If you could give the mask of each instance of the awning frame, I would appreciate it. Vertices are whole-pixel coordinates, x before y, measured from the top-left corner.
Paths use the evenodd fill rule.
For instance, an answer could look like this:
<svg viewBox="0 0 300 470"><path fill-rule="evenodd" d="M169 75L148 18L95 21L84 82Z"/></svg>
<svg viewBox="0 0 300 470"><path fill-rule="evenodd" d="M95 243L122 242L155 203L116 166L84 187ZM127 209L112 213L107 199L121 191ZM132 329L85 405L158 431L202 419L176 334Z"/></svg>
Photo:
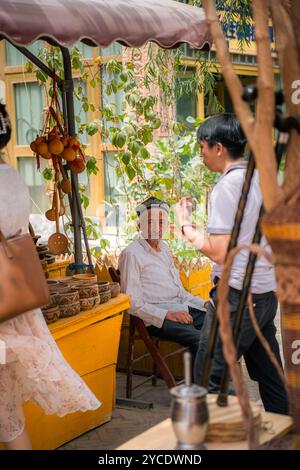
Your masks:
<svg viewBox="0 0 300 470"><path fill-rule="evenodd" d="M62 53L63 61L64 79L61 78L35 55L25 47L16 45L13 41L6 39L11 44L32 62L41 70L51 78L55 80L61 92L62 98L62 106L64 122L66 126L69 135L75 135L75 129L74 96L73 97L74 85L70 53L67 47L58 46ZM71 194L68 194L72 221L72 225L74 232L74 252L75 270L78 274L84 271L83 262L83 256L81 238L81 230L83 237L89 264L92 272L94 272L93 264L86 231L86 227L81 205L78 186L78 175L70 170L70 165L67 163L64 167L67 174L70 173L72 190Z"/></svg>
<svg viewBox="0 0 300 470"><path fill-rule="evenodd" d="M10 35L4 28L1 32L1 38L6 40L32 62L49 77L55 80L61 92L62 98L62 103L63 119L69 135L75 135L74 95L73 97L74 86L71 59L69 50L65 43L59 41L55 34L51 36L49 32L42 35L41 39L50 44L60 48L63 60L64 79L61 78L35 55L24 46L19 44L29 44L29 42L19 41L16 38L16 34ZM83 237L89 264L93 272L91 253L87 236L85 222L82 210L78 186L78 175L70 170L70 164L63 165L71 181L72 191L68 196L70 206L74 236L74 250L75 270L80 273L84 271L82 246L81 239L81 230ZM145 42L151 41L156 43L161 47L167 49L177 47L181 44L186 43L193 47L205 50L209 49L211 42L210 36L204 38L202 44L195 44L190 42L185 34L183 38L179 38L173 43L165 39L161 44L158 40L160 30L157 37L149 35ZM123 37L113 39L130 47L130 40L122 36ZM81 37L82 42L89 43L89 37L86 31L85 35ZM147 20L147 12L144 7L141 11ZM198 34L198 30L194 30L193 40ZM93 46L100 45L100 42L93 41ZM184 5L177 8L181 11ZM9 22L10 18L8 16L8 25L11 26ZM185 23L185 30L189 26ZM17 29L17 37L20 30ZM195 8L189 6L186 8Z"/></svg>

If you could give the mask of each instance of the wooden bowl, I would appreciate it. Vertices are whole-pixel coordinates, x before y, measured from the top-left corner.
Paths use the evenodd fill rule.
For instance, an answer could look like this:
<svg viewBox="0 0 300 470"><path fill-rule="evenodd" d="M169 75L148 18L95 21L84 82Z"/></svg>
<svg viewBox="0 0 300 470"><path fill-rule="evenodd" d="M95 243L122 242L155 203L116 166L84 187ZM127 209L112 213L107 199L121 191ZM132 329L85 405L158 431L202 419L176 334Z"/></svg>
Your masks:
<svg viewBox="0 0 300 470"><path fill-rule="evenodd" d="M60 305L59 307L60 313L60 317L63 318L73 316L79 313L80 313L81 308L80 303L79 301L74 303L66 305Z"/></svg>
<svg viewBox="0 0 300 470"><path fill-rule="evenodd" d="M112 298L117 297L120 293L120 284L117 282L113 282L109 283L110 290L111 292L111 296Z"/></svg>
<svg viewBox="0 0 300 470"><path fill-rule="evenodd" d="M51 285L49 286L49 290L52 295L68 293L72 292L71 286L70 286L66 284L62 284L58 283L57 285Z"/></svg>
<svg viewBox="0 0 300 470"><path fill-rule="evenodd" d="M84 311L92 309L95 307L100 304L100 299L99 295L93 297L80 299L80 306L82 311Z"/></svg>
<svg viewBox="0 0 300 470"><path fill-rule="evenodd" d="M97 283L99 291L99 293L104 292L110 291L110 286L108 281L98 281Z"/></svg>
<svg viewBox="0 0 300 470"><path fill-rule="evenodd" d="M99 285L90 283L83 282L81 283L77 283L71 287L73 288L73 289L78 291L80 299L83 299L92 297L99 296L99 291L98 286Z"/></svg>
<svg viewBox="0 0 300 470"><path fill-rule="evenodd" d="M48 253L46 253L44 259L45 260L47 261L47 264L51 264L55 262L55 256Z"/></svg>
<svg viewBox="0 0 300 470"><path fill-rule="evenodd" d="M47 280L48 286L58 285L59 283L58 281L52 278Z"/></svg>
<svg viewBox="0 0 300 470"><path fill-rule="evenodd" d="M61 290L60 292L54 294L55 301L56 301L59 306L59 307L64 306L70 305L75 303L79 303L79 295L78 291L74 290L69 290L69 289L65 291Z"/></svg>
<svg viewBox="0 0 300 470"><path fill-rule="evenodd" d="M97 282L97 275L95 274L85 273L81 273L83 274L76 274L72 276L74 280L83 281L93 282Z"/></svg>
<svg viewBox="0 0 300 470"><path fill-rule="evenodd" d="M35 246L37 243L37 242L41 237L41 235L35 235L33 236L32 237L32 238L34 242Z"/></svg>
<svg viewBox="0 0 300 470"><path fill-rule="evenodd" d="M98 295L100 295L100 302L101 304L106 302L110 300L111 298L111 293L110 288L109 290L105 292L102 292Z"/></svg>
<svg viewBox="0 0 300 470"><path fill-rule="evenodd" d="M60 315L60 311L57 305L52 307L46 308L42 308L42 312L44 316L45 320L47 324L53 323L58 320L58 319Z"/></svg>

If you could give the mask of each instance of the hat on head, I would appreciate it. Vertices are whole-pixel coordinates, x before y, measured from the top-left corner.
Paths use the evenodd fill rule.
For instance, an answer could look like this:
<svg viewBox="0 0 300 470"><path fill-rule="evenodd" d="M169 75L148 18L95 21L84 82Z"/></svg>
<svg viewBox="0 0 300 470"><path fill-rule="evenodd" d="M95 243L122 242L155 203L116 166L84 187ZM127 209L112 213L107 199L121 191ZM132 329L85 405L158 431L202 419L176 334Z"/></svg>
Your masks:
<svg viewBox="0 0 300 470"><path fill-rule="evenodd" d="M169 205L165 202L155 197L151 196L136 207L136 212L139 217L143 212L152 208L160 208L166 212L168 215L169 213Z"/></svg>
<svg viewBox="0 0 300 470"><path fill-rule="evenodd" d="M6 145L9 141L11 136L11 125L9 117L7 112L5 108L5 105L0 102L0 150L6 146Z"/></svg>

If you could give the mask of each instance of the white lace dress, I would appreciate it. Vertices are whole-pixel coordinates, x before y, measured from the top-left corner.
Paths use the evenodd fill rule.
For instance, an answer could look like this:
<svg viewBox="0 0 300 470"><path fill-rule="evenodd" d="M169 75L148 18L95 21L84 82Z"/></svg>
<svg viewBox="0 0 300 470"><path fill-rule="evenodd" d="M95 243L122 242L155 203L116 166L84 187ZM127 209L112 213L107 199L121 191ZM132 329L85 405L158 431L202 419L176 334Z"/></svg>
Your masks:
<svg viewBox="0 0 300 470"><path fill-rule="evenodd" d="M26 401L31 400L44 409L47 414L56 414L60 416L77 411L93 410L98 408L101 404L78 375L71 368L64 359L50 333L40 309L36 309L20 315L11 320L0 323L0 340L5 343L6 355L6 364L0 364L0 442L8 442L16 438L24 429L24 419L22 405ZM30 203L28 189L19 174L12 168L5 164L0 164L0 227L6 237L13 236L20 229L28 232L28 226ZM5 274L0 269L0 282Z"/></svg>

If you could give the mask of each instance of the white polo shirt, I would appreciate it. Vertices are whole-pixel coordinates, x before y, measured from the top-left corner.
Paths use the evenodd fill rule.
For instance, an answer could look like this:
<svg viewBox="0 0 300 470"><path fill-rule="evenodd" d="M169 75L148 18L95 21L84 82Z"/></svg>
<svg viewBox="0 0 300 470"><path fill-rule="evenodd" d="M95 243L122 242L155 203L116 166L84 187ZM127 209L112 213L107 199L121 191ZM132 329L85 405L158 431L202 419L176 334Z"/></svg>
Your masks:
<svg viewBox="0 0 300 470"><path fill-rule="evenodd" d="M208 222L208 234L226 234L230 235L233 225L247 166L247 161L241 161L231 165L221 177L211 193L209 205ZM262 199L257 171L255 170L252 180L244 215L238 240L238 245L244 244L251 245L260 209L262 203ZM275 290L276 286L274 268L265 258L257 258L255 268L252 279L251 290L254 293L263 293ZM250 251L242 250L236 256L232 267L229 285L234 288L241 290ZM212 271L212 280L216 276L220 278L223 269L223 265L215 264ZM262 236L261 246L269 251L270 249L265 238Z"/></svg>

